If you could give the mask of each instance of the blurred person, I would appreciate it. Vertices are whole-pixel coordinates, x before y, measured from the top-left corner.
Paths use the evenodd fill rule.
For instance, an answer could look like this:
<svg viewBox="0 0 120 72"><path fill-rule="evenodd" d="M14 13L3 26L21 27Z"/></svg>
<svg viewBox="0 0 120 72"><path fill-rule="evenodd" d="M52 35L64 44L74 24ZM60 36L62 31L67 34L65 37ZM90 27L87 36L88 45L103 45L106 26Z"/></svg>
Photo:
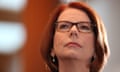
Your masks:
<svg viewBox="0 0 120 72"><path fill-rule="evenodd" d="M53 13L50 17L50 18L44 32L41 45L41 54L47 65L50 72L101 72L108 59L109 55L109 49L107 41L106 33L104 25L102 21L95 11L89 6L86 4L82 2L72 2L68 4L63 4L57 7Z"/></svg>

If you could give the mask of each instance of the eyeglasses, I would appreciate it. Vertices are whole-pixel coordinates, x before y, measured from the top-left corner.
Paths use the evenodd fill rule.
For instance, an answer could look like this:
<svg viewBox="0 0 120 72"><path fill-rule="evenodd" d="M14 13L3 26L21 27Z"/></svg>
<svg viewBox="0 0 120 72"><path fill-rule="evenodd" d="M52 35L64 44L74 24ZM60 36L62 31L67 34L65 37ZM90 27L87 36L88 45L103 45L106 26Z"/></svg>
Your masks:
<svg viewBox="0 0 120 72"><path fill-rule="evenodd" d="M55 23L58 25L56 25L57 27L56 26L57 31L64 32L69 32L71 28L75 25L78 31L81 32L87 33L88 32L93 32L93 27L96 26L91 23L92 22L84 21L83 21L75 23L67 21L60 21Z"/></svg>

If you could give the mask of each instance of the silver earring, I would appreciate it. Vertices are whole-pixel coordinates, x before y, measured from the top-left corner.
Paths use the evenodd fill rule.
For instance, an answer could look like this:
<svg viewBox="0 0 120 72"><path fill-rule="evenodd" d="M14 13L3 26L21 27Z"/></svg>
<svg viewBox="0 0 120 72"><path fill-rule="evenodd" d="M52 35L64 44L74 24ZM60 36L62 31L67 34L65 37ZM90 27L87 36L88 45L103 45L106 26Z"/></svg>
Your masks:
<svg viewBox="0 0 120 72"><path fill-rule="evenodd" d="M55 58L53 57L52 61L55 62Z"/></svg>

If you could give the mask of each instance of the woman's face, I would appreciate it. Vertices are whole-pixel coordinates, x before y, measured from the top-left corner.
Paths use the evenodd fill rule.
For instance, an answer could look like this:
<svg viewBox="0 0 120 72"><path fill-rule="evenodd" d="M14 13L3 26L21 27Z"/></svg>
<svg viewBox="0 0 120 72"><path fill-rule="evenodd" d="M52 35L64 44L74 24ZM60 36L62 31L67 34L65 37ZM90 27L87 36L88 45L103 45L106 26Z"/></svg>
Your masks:
<svg viewBox="0 0 120 72"><path fill-rule="evenodd" d="M78 31L78 27L77 29L76 25L73 25L70 29L70 30L65 32L59 31L56 29L54 37L54 42L53 49L51 53L57 56L58 60L67 59L74 59L86 61L90 60L94 53L94 34L91 30L91 32L82 32ZM90 20L86 13L84 11L72 8L67 8L69 9L64 10L60 15L57 20L57 22L64 21L76 23L77 22L90 22ZM63 26L63 28L67 28L65 27Z"/></svg>

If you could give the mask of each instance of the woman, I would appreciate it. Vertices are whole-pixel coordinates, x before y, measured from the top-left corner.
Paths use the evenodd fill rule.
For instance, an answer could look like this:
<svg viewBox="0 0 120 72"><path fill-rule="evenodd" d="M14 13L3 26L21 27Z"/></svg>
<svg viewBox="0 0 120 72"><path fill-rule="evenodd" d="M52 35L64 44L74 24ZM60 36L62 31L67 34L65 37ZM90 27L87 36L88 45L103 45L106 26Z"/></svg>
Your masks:
<svg viewBox="0 0 120 72"><path fill-rule="evenodd" d="M105 30L105 29L101 20L95 12L89 6L84 3L78 2L73 2L66 5L60 5L50 17L50 19L47 26L46 27L43 37L41 49L41 54L49 68L51 72L100 72L105 64L108 58L109 54L108 46L107 41Z"/></svg>

